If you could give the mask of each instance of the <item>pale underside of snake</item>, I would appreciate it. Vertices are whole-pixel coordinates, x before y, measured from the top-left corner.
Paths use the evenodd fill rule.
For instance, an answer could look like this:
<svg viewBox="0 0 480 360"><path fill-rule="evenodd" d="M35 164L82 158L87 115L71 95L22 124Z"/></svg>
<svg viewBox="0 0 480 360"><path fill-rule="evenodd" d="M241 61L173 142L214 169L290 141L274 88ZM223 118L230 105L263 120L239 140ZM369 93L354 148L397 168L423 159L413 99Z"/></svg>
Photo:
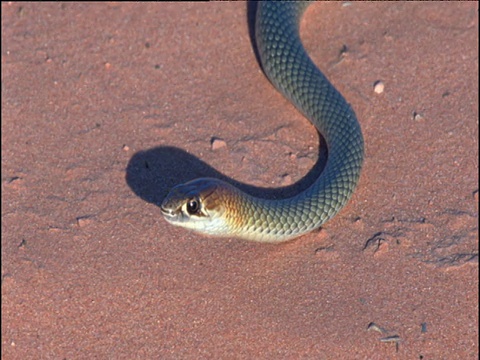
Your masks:
<svg viewBox="0 0 480 360"><path fill-rule="evenodd" d="M286 241L316 229L337 214L350 198L358 182L364 155L364 144L360 126L351 107L310 59L299 38L299 21L308 4L300 2L263 1L258 4L255 28L256 42L263 70L273 85L287 98L312 122L325 139L328 149L328 160L322 173L309 188L293 197L277 200L254 197L221 180L210 178L202 178L174 187L161 204L161 211L168 222L205 234L224 237L233 237L262 242L276 243Z"/></svg>

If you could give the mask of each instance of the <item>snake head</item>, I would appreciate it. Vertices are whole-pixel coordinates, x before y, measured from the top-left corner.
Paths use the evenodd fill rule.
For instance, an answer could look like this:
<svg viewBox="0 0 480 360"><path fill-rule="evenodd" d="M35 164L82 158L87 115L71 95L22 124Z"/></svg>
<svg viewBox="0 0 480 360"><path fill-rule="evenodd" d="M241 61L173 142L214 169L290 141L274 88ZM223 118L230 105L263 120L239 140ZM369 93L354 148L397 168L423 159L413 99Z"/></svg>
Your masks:
<svg viewBox="0 0 480 360"><path fill-rule="evenodd" d="M232 186L219 180L211 178L200 178L174 187L163 201L161 205L161 210L164 217L169 223L194 230L205 234L220 235L228 231L228 226L224 214L226 209L223 197L226 189Z"/></svg>

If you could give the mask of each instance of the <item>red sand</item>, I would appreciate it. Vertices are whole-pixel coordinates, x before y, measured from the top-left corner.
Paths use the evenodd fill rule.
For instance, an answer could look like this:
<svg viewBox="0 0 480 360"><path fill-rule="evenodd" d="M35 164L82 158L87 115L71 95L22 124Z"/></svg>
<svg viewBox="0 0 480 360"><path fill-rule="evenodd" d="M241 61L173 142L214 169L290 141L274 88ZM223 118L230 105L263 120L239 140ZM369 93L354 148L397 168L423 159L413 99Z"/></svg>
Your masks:
<svg viewBox="0 0 480 360"><path fill-rule="evenodd" d="M315 129L266 81L252 50L245 3L143 3L3 3L2 15L2 359L393 359L478 359L478 4L474 2L422 3L319 3L311 7L304 18L302 35L311 56L352 105L360 119L366 143L366 160L358 189L347 207L322 229L281 246L264 245L237 240L208 238L166 224L157 206L172 185L200 176L223 176L255 186L278 187L299 181L316 164L319 144ZM372 88L376 80L385 83L384 93L376 94ZM222 146L212 150L212 138L223 139ZM366 331L372 321L385 332ZM379 339L398 335L389 343Z"/></svg>

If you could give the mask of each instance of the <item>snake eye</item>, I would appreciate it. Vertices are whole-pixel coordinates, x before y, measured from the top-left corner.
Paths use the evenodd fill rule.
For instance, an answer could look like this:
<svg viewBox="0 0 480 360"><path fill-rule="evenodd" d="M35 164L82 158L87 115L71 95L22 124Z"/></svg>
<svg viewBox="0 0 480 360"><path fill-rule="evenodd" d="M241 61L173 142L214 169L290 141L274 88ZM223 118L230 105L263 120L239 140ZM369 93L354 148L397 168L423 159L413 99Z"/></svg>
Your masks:
<svg viewBox="0 0 480 360"><path fill-rule="evenodd" d="M186 208L188 213L191 215L193 215L199 212L200 206L199 201L194 199L189 201L188 202Z"/></svg>

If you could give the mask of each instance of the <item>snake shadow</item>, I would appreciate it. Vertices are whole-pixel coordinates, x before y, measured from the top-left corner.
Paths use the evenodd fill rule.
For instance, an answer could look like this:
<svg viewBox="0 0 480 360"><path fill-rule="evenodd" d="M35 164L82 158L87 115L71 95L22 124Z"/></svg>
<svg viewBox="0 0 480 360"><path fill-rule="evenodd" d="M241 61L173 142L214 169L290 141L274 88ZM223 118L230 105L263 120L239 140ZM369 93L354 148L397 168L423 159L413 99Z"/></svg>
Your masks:
<svg viewBox="0 0 480 360"><path fill-rule="evenodd" d="M168 146L160 146L151 149L137 152L131 158L126 169L126 182L135 194L147 202L160 206L163 200L171 189L175 186L201 177L211 177L220 179L229 183L249 194L257 197L271 199L279 199L291 197L308 188L320 175L325 165L328 156L326 146L320 146L318 160L309 172L297 182L288 186L277 188L257 187L237 181L223 174L196 157L179 148ZM320 143L325 144L323 138Z"/></svg>
<svg viewBox="0 0 480 360"><path fill-rule="evenodd" d="M286 187L274 188L258 187L239 182L223 174L196 157L179 148L168 146L161 146L135 153L128 163L126 171L126 182L135 194L147 202L160 206L163 200L171 189L175 186L201 177L209 177L221 179L256 197L271 199L280 199L292 197L306 189L319 177L325 166L328 156L328 152L324 138L319 133L320 144L317 162L307 174L297 182ZM258 2L249 0L246 4L246 20L248 25L251 44L259 67L262 68L258 50L255 40L255 20Z"/></svg>

